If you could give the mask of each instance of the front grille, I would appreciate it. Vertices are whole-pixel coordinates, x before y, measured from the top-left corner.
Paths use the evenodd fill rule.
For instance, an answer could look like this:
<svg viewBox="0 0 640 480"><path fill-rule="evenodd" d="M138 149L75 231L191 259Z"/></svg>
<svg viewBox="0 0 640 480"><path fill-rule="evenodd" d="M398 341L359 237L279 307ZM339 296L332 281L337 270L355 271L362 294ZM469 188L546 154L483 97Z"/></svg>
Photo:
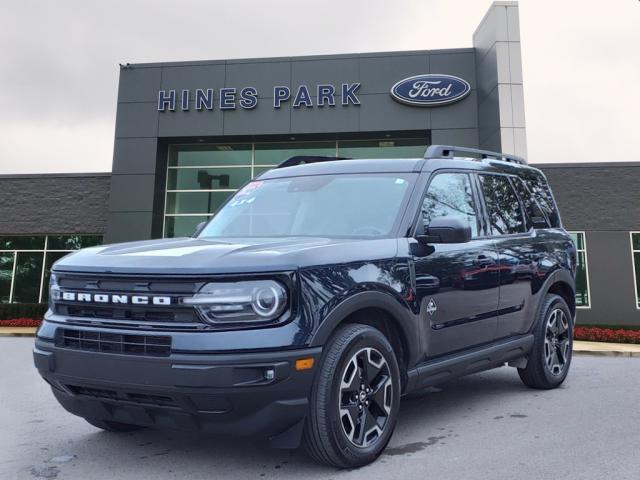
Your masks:
<svg viewBox="0 0 640 480"><path fill-rule="evenodd" d="M121 308L87 307L83 306L79 307L71 306L67 306L67 314L71 316L94 318L114 319L119 320L146 321L169 322L176 322L193 321L195 317L188 311L182 318L174 312L170 311L136 310Z"/></svg>
<svg viewBox="0 0 640 480"><path fill-rule="evenodd" d="M209 324L201 319L193 307L181 303L181 298L195 294L205 282L201 280L168 278L150 278L113 275L100 278L93 275L81 274L60 273L57 278L62 293L71 292L77 295L86 294L122 295L129 299L136 295L152 298L156 296L165 296L171 299L171 304L154 305L150 300L147 304L117 303L101 303L94 301L81 302L62 299L56 300L55 313L65 317L68 323L81 326L98 326L102 328L114 328L168 330L197 330L209 328Z"/></svg>
<svg viewBox="0 0 640 480"><path fill-rule="evenodd" d="M169 356L171 352L171 337L167 336L134 335L113 333L98 331L88 331L68 329L58 329L56 336L56 346L63 348L68 348L78 350L109 353L148 356L165 357Z"/></svg>
<svg viewBox="0 0 640 480"><path fill-rule="evenodd" d="M164 407L178 407L178 404L171 397L160 395L117 391L109 389L103 389L90 387L69 385L65 385L66 388L76 395L88 396L100 399L109 400L130 402L142 405L148 405Z"/></svg>

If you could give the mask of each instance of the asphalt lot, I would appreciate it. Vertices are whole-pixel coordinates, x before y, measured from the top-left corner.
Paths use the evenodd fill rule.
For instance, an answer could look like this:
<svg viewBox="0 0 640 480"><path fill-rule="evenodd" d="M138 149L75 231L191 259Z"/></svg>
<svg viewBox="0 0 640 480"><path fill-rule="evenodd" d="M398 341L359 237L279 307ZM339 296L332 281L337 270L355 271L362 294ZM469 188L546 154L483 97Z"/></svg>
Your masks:
<svg viewBox="0 0 640 480"><path fill-rule="evenodd" d="M491 479L640 479L640 358L576 357L565 386L553 391L534 391L523 387L514 369L503 368L457 380L416 397L403 399L398 427L385 454L374 464L358 470L340 471L315 464L302 452L271 450L261 442L233 440L183 432L146 430L122 435L102 432L64 411L55 401L47 385L40 379L32 365L31 352L32 338L0 338L0 479L172 479L267 478L324 479L386 478Z"/></svg>

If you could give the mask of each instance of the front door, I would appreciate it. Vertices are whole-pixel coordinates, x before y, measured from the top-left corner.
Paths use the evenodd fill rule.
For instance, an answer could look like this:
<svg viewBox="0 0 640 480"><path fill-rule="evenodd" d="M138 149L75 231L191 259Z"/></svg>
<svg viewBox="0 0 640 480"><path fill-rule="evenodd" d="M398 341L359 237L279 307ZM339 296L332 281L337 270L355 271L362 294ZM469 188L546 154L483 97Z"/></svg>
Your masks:
<svg viewBox="0 0 640 480"><path fill-rule="evenodd" d="M494 240L483 237L483 227L479 213L479 198L470 174L461 172L436 172L432 178L423 199L422 212L424 223L427 228L432 218L439 216L454 216L470 224L472 235L471 242L458 244L432 244L423 252L415 256L416 294L420 307L420 316L425 325L426 357L432 357L490 342L496 337L499 277L498 255Z"/></svg>

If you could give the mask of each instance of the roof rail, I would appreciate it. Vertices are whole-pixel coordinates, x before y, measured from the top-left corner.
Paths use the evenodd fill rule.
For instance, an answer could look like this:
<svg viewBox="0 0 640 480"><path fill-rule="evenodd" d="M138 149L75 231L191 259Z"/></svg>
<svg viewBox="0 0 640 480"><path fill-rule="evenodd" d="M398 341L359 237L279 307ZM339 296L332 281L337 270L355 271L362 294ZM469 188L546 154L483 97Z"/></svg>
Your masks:
<svg viewBox="0 0 640 480"><path fill-rule="evenodd" d="M472 148L452 146L442 145L430 145L427 149L424 156L425 159L442 158L455 158L454 152L476 154L479 158L473 160L493 159L524 165L528 164L524 158L514 155Z"/></svg>
<svg viewBox="0 0 640 480"><path fill-rule="evenodd" d="M316 156L294 156L280 163L276 168L282 168L305 164L339 160L347 160L351 158L345 157Z"/></svg>

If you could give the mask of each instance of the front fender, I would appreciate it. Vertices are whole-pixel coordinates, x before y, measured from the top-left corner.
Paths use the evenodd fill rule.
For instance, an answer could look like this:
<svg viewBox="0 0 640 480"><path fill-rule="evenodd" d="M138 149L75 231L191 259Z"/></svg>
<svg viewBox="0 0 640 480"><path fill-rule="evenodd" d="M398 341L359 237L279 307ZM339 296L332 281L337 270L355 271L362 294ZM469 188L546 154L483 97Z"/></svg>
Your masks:
<svg viewBox="0 0 640 480"><path fill-rule="evenodd" d="M419 357L420 347L420 340L418 320L408 306L389 293L378 291L367 291L354 294L344 300L331 310L322 322L311 339L310 346L321 346L325 344L336 329L348 316L360 310L368 308L375 308L384 311L392 318L395 325L402 336L403 345L407 350L408 365L414 365Z"/></svg>

